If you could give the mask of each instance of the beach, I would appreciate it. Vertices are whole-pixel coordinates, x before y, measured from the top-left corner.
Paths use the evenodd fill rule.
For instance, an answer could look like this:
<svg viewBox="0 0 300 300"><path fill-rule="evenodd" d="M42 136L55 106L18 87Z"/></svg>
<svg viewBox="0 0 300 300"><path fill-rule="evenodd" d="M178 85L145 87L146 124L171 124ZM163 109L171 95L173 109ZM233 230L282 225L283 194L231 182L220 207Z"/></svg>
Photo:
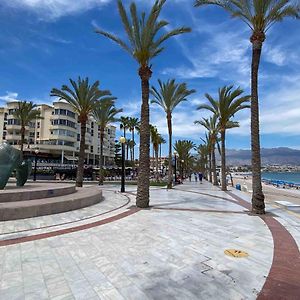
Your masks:
<svg viewBox="0 0 300 300"><path fill-rule="evenodd" d="M288 201L294 204L299 204L300 206L300 190L298 190L290 188L279 188L272 185L268 185L264 183L262 183L262 185L266 203L273 203L276 201ZM251 193L252 189L252 180L251 176L247 175L245 180L243 176L239 176L235 175L234 177L233 175L233 182L235 187L237 183L242 185L240 186L246 185L248 193Z"/></svg>

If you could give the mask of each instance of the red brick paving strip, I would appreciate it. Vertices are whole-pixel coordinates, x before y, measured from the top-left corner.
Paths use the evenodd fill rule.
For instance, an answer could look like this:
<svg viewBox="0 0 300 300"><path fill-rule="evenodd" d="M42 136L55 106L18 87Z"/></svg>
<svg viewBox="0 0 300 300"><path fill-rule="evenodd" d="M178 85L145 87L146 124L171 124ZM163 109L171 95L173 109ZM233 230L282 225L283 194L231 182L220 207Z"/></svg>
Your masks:
<svg viewBox="0 0 300 300"><path fill-rule="evenodd" d="M28 236L0 241L0 247L3 246L11 245L21 243L43 239L52 237L69 233L75 232L92 228L98 226L106 224L126 217L136 213L141 209L138 208L131 208L129 210L114 216L101 220L87 224L77 226L70 228L44 233Z"/></svg>
<svg viewBox="0 0 300 300"><path fill-rule="evenodd" d="M258 296L258 300L300 300L300 253L297 245L293 237L283 225L271 216L265 215L259 216L266 224L271 232L273 237L274 247L273 262L267 278L263 287ZM234 194L230 192L226 192L231 196L237 200L243 206L247 208L251 207L250 203L247 202Z"/></svg>

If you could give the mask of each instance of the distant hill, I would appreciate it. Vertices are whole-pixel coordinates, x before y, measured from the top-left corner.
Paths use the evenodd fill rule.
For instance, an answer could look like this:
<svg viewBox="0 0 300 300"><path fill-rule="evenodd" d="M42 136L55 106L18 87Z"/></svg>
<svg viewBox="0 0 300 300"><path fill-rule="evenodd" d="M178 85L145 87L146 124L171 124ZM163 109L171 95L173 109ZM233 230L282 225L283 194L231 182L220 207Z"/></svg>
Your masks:
<svg viewBox="0 0 300 300"><path fill-rule="evenodd" d="M287 164L294 165L300 165L300 150L293 149L285 147L278 148L262 148L261 151L262 165L272 164L276 164L283 165ZM228 164L235 165L251 165L251 150L243 150L227 149L226 157Z"/></svg>

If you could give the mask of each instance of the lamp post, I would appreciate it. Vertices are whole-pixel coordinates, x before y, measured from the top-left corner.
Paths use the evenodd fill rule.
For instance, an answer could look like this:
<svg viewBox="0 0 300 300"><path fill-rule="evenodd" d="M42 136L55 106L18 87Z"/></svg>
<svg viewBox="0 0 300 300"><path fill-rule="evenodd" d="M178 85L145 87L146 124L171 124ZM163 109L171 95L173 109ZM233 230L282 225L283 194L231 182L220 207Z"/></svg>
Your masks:
<svg viewBox="0 0 300 300"><path fill-rule="evenodd" d="M184 161L182 158L181 163L181 170L182 176L181 174L182 178L182 182L183 181L184 173Z"/></svg>
<svg viewBox="0 0 300 300"><path fill-rule="evenodd" d="M120 137L119 141L120 141L122 149L122 165L121 182L121 192L124 193L125 191L125 145L126 141L125 137Z"/></svg>
<svg viewBox="0 0 300 300"><path fill-rule="evenodd" d="M34 152L35 152L35 159L34 172L33 181L36 181L36 177L37 167L37 158L39 151L37 148Z"/></svg>
<svg viewBox="0 0 300 300"><path fill-rule="evenodd" d="M174 166L175 180L174 185L176 185L177 181L176 182L177 175L176 177L177 169L176 171L177 161L177 153L178 152L174 151Z"/></svg>

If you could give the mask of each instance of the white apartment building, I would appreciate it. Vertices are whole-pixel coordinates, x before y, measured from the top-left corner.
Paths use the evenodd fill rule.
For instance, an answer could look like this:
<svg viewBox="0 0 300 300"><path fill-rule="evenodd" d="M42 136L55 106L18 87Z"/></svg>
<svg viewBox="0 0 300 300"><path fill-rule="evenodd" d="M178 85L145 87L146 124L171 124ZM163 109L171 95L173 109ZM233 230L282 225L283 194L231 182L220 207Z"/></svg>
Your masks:
<svg viewBox="0 0 300 300"><path fill-rule="evenodd" d="M37 150L40 163L42 161L46 164L59 164L64 165L69 164L76 165L78 159L80 135L80 124L78 121L78 116L67 102L63 101L54 101L53 105L41 104L37 108L40 112L41 119L34 120L26 129L24 149L25 155L29 157L35 155L35 151ZM18 102L8 102L6 107L0 107L0 142L6 142L19 149L19 143L21 138L19 121L14 118L13 113L18 106ZM100 149L100 134L98 125L91 116L87 124L86 141L86 164L96 166L99 164ZM114 165L115 150L116 126L108 126L105 131L103 152L105 165Z"/></svg>

